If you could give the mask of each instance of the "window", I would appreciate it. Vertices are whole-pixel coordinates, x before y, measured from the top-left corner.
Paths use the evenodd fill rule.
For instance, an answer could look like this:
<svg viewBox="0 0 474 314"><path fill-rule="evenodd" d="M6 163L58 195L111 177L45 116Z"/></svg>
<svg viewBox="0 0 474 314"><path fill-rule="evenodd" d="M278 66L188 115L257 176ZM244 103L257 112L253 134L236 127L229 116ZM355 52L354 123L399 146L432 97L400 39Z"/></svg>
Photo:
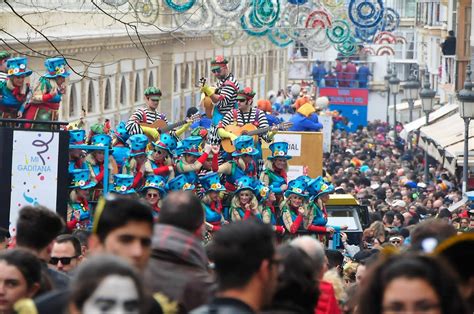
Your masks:
<svg viewBox="0 0 474 314"><path fill-rule="evenodd" d="M260 60L260 74L263 74L264 72L264 63L265 59L263 54L262 53Z"/></svg>
<svg viewBox="0 0 474 314"><path fill-rule="evenodd" d="M155 86L153 71L150 71L149 73L148 82L148 86L150 87Z"/></svg>
<svg viewBox="0 0 474 314"><path fill-rule="evenodd" d="M194 78L195 82L199 82L200 76L200 61L196 61L195 63L194 70Z"/></svg>
<svg viewBox="0 0 474 314"><path fill-rule="evenodd" d="M139 102L141 98L141 84L139 75L137 72L135 79L135 93L134 98L135 102Z"/></svg>
<svg viewBox="0 0 474 314"><path fill-rule="evenodd" d="M75 84L72 84L70 91L69 98L69 117L75 116L77 114L76 109L76 89Z"/></svg>
<svg viewBox="0 0 474 314"><path fill-rule="evenodd" d="M104 110L109 110L111 107L111 90L110 81L108 78L106 81L104 96Z"/></svg>
<svg viewBox="0 0 474 314"><path fill-rule="evenodd" d="M178 74L178 65L175 65L174 70L174 92L177 92L178 90L178 83L179 79Z"/></svg>
<svg viewBox="0 0 474 314"><path fill-rule="evenodd" d="M125 78L123 77L121 78L120 91L120 100L119 102L121 106L126 106L126 98L127 100L126 91L126 87Z"/></svg>
<svg viewBox="0 0 474 314"><path fill-rule="evenodd" d="M186 65L183 64L181 74L182 72L181 83L181 89L188 89L189 87L189 80L190 76L189 69L189 63L186 63ZM183 69L183 65L184 67L184 72Z"/></svg>
<svg viewBox="0 0 474 314"><path fill-rule="evenodd" d="M258 74L258 71L257 56L254 56L253 59L253 73L251 74L256 75Z"/></svg>
<svg viewBox="0 0 474 314"><path fill-rule="evenodd" d="M87 112L89 113L93 113L95 110L95 93L93 83L91 80L89 83L88 89L87 106Z"/></svg>

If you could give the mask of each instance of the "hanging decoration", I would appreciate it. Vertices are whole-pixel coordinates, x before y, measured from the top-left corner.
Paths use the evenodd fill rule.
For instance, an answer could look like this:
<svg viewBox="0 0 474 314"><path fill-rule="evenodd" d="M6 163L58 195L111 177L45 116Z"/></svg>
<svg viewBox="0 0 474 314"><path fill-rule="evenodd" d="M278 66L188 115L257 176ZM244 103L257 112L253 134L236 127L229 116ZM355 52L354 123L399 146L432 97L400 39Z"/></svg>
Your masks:
<svg viewBox="0 0 474 314"><path fill-rule="evenodd" d="M385 8L385 11L381 29L384 31L392 32L399 27L400 21L400 16L394 9L390 8Z"/></svg>
<svg viewBox="0 0 474 314"><path fill-rule="evenodd" d="M332 22L332 26L330 28L326 28L326 34L328 38L331 42L335 44L339 44L345 42L350 36L351 35L350 26L346 21L342 20L336 20Z"/></svg>
<svg viewBox="0 0 474 314"><path fill-rule="evenodd" d="M164 3L169 7L175 11L178 12L184 12L190 9L195 4L196 0L177 0L179 1L173 0L164 0ZM175 3L178 2L180 3Z"/></svg>
<svg viewBox="0 0 474 314"><path fill-rule="evenodd" d="M215 29L211 33L213 36L213 40L216 45L224 47L228 47L233 45L242 37L243 33L238 24L234 22L226 23L222 22L219 24L215 25Z"/></svg>
<svg viewBox="0 0 474 314"><path fill-rule="evenodd" d="M159 14L159 9L158 0L138 0L134 8L135 14L137 18L138 21L145 24L153 24L157 21Z"/></svg>
<svg viewBox="0 0 474 314"><path fill-rule="evenodd" d="M393 48L389 46L382 46L377 49L376 54L377 56L381 56L385 55L390 56L395 55L395 52Z"/></svg>
<svg viewBox="0 0 474 314"><path fill-rule="evenodd" d="M353 24L361 28L373 27L380 23L384 15L384 6L382 0L350 0L348 11L349 17Z"/></svg>
<svg viewBox="0 0 474 314"><path fill-rule="evenodd" d="M271 30L271 31L268 35L268 39L275 45L278 47L282 47L280 48L286 47L292 43L293 43L293 41L289 35L285 32L277 28L275 28Z"/></svg>
<svg viewBox="0 0 474 314"><path fill-rule="evenodd" d="M250 0L205 0L209 2L209 6L213 13L221 18L225 19L227 21L231 21L239 19L247 9L250 4Z"/></svg>
<svg viewBox="0 0 474 314"><path fill-rule="evenodd" d="M264 38L260 38L252 37L248 39L247 45L247 49L250 54L257 55L265 52L268 50L268 46L267 42Z"/></svg>
<svg viewBox="0 0 474 314"><path fill-rule="evenodd" d="M185 12L174 15L177 27L180 27L183 33L189 36L198 36L207 32L213 26L214 22L214 15L210 11L206 0L202 0L198 3L196 3L195 9Z"/></svg>

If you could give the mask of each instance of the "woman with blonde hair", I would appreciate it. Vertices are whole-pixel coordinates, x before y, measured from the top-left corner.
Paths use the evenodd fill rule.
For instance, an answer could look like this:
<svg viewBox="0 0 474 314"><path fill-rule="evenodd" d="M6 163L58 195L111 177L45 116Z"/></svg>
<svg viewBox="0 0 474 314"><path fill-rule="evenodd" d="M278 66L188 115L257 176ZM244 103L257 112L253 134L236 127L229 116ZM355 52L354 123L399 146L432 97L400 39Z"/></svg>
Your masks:
<svg viewBox="0 0 474 314"><path fill-rule="evenodd" d="M260 177L260 181L270 188L277 196L277 201L280 202L283 198L283 193L288 189L287 180L287 174L289 167L288 162L292 157L288 155L289 144L285 142L274 142L268 147L271 151L271 155L267 159L265 163L265 169L262 173Z"/></svg>
<svg viewBox="0 0 474 314"><path fill-rule="evenodd" d="M254 184L254 180L247 176L242 176L237 182L238 189L235 192L232 198L231 203L229 214L231 220L234 221L244 220L249 218L253 216L261 220L262 218L257 199L255 195Z"/></svg>

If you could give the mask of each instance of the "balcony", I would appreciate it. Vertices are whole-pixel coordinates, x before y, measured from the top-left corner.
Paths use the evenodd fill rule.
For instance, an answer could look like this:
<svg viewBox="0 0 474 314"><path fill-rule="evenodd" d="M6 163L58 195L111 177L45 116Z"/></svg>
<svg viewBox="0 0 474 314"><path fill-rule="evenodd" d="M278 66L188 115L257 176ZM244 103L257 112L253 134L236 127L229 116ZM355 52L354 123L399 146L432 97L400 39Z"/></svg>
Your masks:
<svg viewBox="0 0 474 314"><path fill-rule="evenodd" d="M439 88L444 90L447 93L455 93L456 69L456 63L455 56L454 55L450 56L441 56L440 74L441 74L439 82Z"/></svg>

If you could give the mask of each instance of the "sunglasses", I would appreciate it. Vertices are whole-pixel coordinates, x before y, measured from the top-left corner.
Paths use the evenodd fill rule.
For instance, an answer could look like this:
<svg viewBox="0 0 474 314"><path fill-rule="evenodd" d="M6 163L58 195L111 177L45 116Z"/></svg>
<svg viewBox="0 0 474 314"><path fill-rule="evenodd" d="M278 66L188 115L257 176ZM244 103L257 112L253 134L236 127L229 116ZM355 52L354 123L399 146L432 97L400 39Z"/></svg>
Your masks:
<svg viewBox="0 0 474 314"><path fill-rule="evenodd" d="M61 264L64 265L69 265L71 263L72 259L78 258L80 256L74 256L70 257L60 257L62 258L55 257L51 257L50 261L48 262L52 265L57 265L60 260L61 262Z"/></svg>
<svg viewBox="0 0 474 314"><path fill-rule="evenodd" d="M211 72L215 74L222 72L221 71L220 67L219 69L212 69Z"/></svg>
<svg viewBox="0 0 474 314"><path fill-rule="evenodd" d="M157 198L158 196L157 192L156 194L154 193L148 193L147 192L146 197L153 198Z"/></svg>

